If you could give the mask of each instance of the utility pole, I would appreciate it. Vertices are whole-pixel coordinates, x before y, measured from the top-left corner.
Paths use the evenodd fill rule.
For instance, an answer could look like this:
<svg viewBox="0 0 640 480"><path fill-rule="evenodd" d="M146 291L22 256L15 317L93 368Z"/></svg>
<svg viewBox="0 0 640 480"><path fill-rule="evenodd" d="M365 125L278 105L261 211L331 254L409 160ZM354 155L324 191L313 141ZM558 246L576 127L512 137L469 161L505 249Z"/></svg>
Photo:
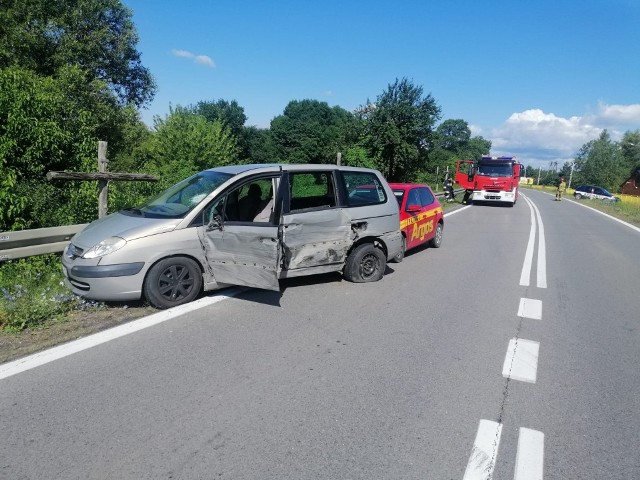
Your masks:
<svg viewBox="0 0 640 480"><path fill-rule="evenodd" d="M572 176L574 168L575 162L572 162L571 165L571 167L569 179L567 188L570 188L571 186Z"/></svg>
<svg viewBox="0 0 640 480"><path fill-rule="evenodd" d="M539 169L537 181L537 185L541 184L540 183L540 177L541 171L541 167L539 167Z"/></svg>

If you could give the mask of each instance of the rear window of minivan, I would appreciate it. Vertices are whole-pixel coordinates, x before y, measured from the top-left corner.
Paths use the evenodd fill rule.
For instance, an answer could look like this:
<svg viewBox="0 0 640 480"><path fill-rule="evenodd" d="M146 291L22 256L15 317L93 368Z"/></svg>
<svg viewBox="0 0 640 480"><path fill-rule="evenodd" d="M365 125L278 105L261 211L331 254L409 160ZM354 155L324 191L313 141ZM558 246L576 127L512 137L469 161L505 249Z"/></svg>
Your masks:
<svg viewBox="0 0 640 480"><path fill-rule="evenodd" d="M366 172L355 172L343 171L342 174L347 192L347 206L352 207L373 205L385 203L387 198L385 191L379 179L374 173Z"/></svg>

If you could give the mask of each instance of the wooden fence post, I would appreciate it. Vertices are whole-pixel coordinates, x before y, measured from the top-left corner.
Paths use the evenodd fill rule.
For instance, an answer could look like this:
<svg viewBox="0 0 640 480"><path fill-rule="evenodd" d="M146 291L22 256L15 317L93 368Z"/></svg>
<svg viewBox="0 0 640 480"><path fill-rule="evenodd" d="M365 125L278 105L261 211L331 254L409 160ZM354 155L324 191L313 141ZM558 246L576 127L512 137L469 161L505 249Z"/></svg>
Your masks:
<svg viewBox="0 0 640 480"><path fill-rule="evenodd" d="M98 218L102 218L106 216L108 211L108 189L109 179L100 179L98 182ZM108 170L107 145L107 141L98 141L98 171L105 174Z"/></svg>

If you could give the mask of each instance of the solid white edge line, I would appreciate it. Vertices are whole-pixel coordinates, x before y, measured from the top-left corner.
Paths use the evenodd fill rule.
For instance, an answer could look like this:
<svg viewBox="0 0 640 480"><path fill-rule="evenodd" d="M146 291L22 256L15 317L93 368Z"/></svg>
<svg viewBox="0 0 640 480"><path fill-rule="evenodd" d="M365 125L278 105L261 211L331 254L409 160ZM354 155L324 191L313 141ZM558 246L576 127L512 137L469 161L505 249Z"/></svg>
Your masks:
<svg viewBox="0 0 640 480"><path fill-rule="evenodd" d="M464 475L463 480L491 480L497 456L501 433L502 424L487 420L482 419L479 423L478 429L470 457Z"/></svg>
<svg viewBox="0 0 640 480"><path fill-rule="evenodd" d="M222 294L202 298L190 303L159 312L128 323L81 338L77 340L0 365L0 380L51 362L121 337L164 322L179 316L233 297L245 290L235 288Z"/></svg>
<svg viewBox="0 0 640 480"><path fill-rule="evenodd" d="M547 288L546 267L546 247L544 225L538 208L535 203L531 202L536 214L538 222L538 245L537 268L537 288Z"/></svg>
<svg viewBox="0 0 640 480"><path fill-rule="evenodd" d="M535 299L522 298L521 297L517 316L520 317L541 320L542 316L542 301Z"/></svg>
<svg viewBox="0 0 640 480"><path fill-rule="evenodd" d="M525 382L530 383L536 383L537 377L537 368L539 353L539 342L524 339L512 338L509 343L507 353L504 360L502 373L503 377Z"/></svg>
<svg viewBox="0 0 640 480"><path fill-rule="evenodd" d="M515 467L514 480L543 480L544 455L544 434L538 431L526 428L520 428L518 441L516 462Z"/></svg>
<svg viewBox="0 0 640 480"><path fill-rule="evenodd" d="M531 224L529 238L521 272L520 283L521 286L530 286L530 278L533 256L535 241L536 226L534 210L529 199L524 195L522 195L530 209L530 218Z"/></svg>
<svg viewBox="0 0 640 480"><path fill-rule="evenodd" d="M445 217L450 216L454 214L462 211L467 209L471 207L471 205L467 205L464 207L462 207L453 211L445 213L443 213L443 217Z"/></svg>
<svg viewBox="0 0 640 480"><path fill-rule="evenodd" d="M587 209L591 210L608 218L624 225L640 233L640 228L625 221L617 218L599 210L591 207L580 202L573 200L567 198L566 200L569 202ZM542 191L543 194L552 195L550 193Z"/></svg>

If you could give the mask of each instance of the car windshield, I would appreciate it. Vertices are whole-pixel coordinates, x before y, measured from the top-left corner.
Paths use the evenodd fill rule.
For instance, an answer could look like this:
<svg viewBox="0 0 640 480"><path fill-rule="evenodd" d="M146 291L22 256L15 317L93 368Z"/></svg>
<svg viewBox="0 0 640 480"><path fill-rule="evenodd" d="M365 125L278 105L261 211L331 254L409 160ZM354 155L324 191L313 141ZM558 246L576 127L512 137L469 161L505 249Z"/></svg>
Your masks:
<svg viewBox="0 0 640 480"><path fill-rule="evenodd" d="M496 162L488 163L478 162L477 174L483 176L507 177L511 177L513 174L512 164L508 163Z"/></svg>
<svg viewBox="0 0 640 480"><path fill-rule="evenodd" d="M194 175L172 186L158 195L146 201L140 206L136 208L130 208L122 210L121 213L153 218L183 218L196 206L214 190L228 179L234 176L232 174L209 171L205 171Z"/></svg>

